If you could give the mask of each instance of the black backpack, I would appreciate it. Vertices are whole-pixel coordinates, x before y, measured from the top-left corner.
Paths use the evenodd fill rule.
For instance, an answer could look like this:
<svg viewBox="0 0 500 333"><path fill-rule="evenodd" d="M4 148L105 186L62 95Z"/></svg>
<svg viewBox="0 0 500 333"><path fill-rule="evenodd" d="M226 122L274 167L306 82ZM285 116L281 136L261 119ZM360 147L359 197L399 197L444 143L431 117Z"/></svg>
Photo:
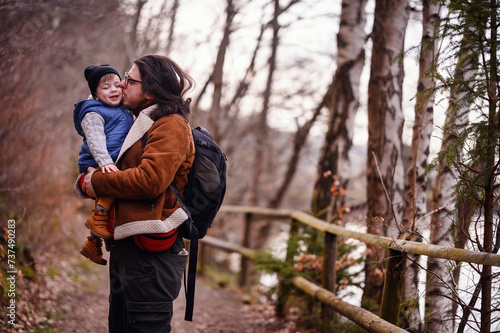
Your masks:
<svg viewBox="0 0 500 333"><path fill-rule="evenodd" d="M225 194L226 186L226 164L227 158L220 148L215 142L209 131L202 127L197 127L192 130L195 147L195 158L188 177L188 181L182 199L174 184L169 185L174 194L190 218L179 227L180 234L183 238L190 239L189 263L188 267L187 286L185 281L186 307L185 316L185 320L192 321L198 250L198 240L205 236L213 221L222 203Z"/></svg>
<svg viewBox="0 0 500 333"><path fill-rule="evenodd" d="M192 239L193 235L192 226L196 228L198 233L197 238L201 239L205 236L213 221L222 203L225 194L226 186L226 164L227 158L215 141L209 131L203 127L195 127L192 131L195 147L195 158L188 177L188 181L182 199L173 183L170 187L189 215L192 223L184 223L180 228L180 235L185 238Z"/></svg>
<svg viewBox="0 0 500 333"><path fill-rule="evenodd" d="M196 275L198 247L198 240L205 236L213 221L222 203L225 194L226 186L226 178L227 160L226 156L214 140L208 130L202 127L195 127L192 131L195 147L195 156L194 161L188 176L188 182L182 197L173 182L170 187L183 208L189 217L179 228L180 235L184 238L190 239L189 264L188 268L187 285L185 280L186 305L185 320L192 321ZM143 149L147 140L147 132L143 138Z"/></svg>

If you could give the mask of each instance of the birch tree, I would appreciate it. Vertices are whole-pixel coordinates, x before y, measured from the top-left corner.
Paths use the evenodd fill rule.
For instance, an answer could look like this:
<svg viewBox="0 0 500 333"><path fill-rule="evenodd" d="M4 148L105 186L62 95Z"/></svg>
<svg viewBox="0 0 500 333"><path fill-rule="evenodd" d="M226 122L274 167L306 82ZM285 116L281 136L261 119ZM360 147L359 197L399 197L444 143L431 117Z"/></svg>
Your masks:
<svg viewBox="0 0 500 333"><path fill-rule="evenodd" d="M368 90L368 130L369 134L368 143L367 170L367 232L396 238L399 234L396 224L402 219L394 213L398 210L393 208L393 204L402 203L403 179L404 181L401 154L401 136L403 128L402 97L402 85L404 74L403 65L397 62L391 63L395 56L404 51L404 41L409 14L409 1L383 0L376 0L374 24L372 35L373 44L371 69ZM379 262L386 256L383 250L374 246L367 246L367 250L365 270L365 284L362 303L366 308L373 309L378 308L381 301L383 278L383 272Z"/></svg>
<svg viewBox="0 0 500 333"><path fill-rule="evenodd" d="M497 224L494 217L495 203L498 199L497 189L498 159L498 98L499 94L498 77L498 26L497 19L499 12L497 1L469 1L455 0L448 3L449 16L443 23L442 34L450 40L444 59L448 63L456 63L455 75L448 76L447 66L443 66L440 88L451 93L450 106L448 112L448 124L454 123L457 128L452 131L446 128L442 151L439 155L440 166L437 181L446 184L455 185L454 199L456 208L457 222L452 227L442 214L436 216L431 228L431 242L444 244L451 233L453 243L460 247L468 241L470 247L483 252L496 253L500 247ZM480 278L470 277L476 284L467 286L468 299L460 299L458 293L453 298L462 309L462 316L456 332L464 332L467 327L479 332L490 332L493 324L492 309L498 308L498 299L494 299L492 293L493 279L498 276L492 274L491 266L469 266ZM439 332L451 327L452 323L439 323L454 314L454 305L447 300L438 300L438 294L446 296L453 292L457 279L452 281L442 275L445 265L442 261L430 260L429 265L429 273L433 279L428 278L427 301L427 325ZM436 205L444 204L446 197L437 195ZM466 122L468 109L475 116L473 121ZM456 268L451 276L458 278L460 271ZM444 311L440 319L437 305ZM458 177L450 181L452 171ZM436 189L441 193L445 190L441 187ZM463 36L460 41L456 36ZM448 289L443 291L443 284ZM471 224L469 233L469 220Z"/></svg>
<svg viewBox="0 0 500 333"><path fill-rule="evenodd" d="M328 129L325 138L320 159L318 165L318 170L313 197L312 210L321 218L331 219L332 212L327 215L326 211L335 211L344 203L340 200L335 208L331 190L334 180L332 176L337 176L340 182L339 187L346 188L349 178L349 159L348 154L352 144L354 118L359 104L359 92L360 78L365 62L365 52L364 47L366 39L365 27L366 21L365 9L366 5L366 0L351 1L343 0L342 5L339 32L337 36L337 68L331 84L325 96L325 103L329 111Z"/></svg>
<svg viewBox="0 0 500 333"><path fill-rule="evenodd" d="M423 1L422 34L419 59L419 75L416 102L414 115L413 136L411 144L409 163L406 173L405 186L405 194L403 220L400 238L420 242L422 241L421 229L429 224L427 216L427 187L426 170L428 165L431 137L433 130L434 102L434 95L428 92L435 86L434 72L438 43L438 39L435 35L436 25L439 21L439 5L429 0ZM418 285L420 268L418 255L407 254L402 300L404 308L401 327L421 331L421 321L419 307L419 296Z"/></svg>
<svg viewBox="0 0 500 333"><path fill-rule="evenodd" d="M365 60L365 52L364 47L366 39L366 34L364 30L366 22L365 8L367 4L365 0L352 1L342 0L339 31L337 35L337 68L331 84L322 102L327 106L329 111L328 128L323 145L321 156L318 165L318 172L314 190L312 208L313 212L322 219L330 220L333 216L325 211L336 211L343 203L344 194L337 196L332 196L332 188L335 179L340 179L339 188L346 188L349 177L349 151L352 145L354 118L359 105L359 89L361 73L363 69ZM337 246L331 246L328 251L329 243L337 241L325 234L324 267L323 287L333 292L335 275L326 278L328 274L335 272L335 261L336 255L332 255L330 251L337 251ZM323 318L333 318L332 310L322 305Z"/></svg>
<svg viewBox="0 0 500 333"><path fill-rule="evenodd" d="M500 240L494 215L495 203L498 199L497 189L498 185L497 177L499 165L498 154L498 142L499 138L498 123L500 88L498 84L498 47L499 47L497 18L500 13L497 1L478 1L463 4L463 1L452 1L452 9L460 19L459 29L463 31L466 40L470 42L469 49L477 53L479 61L478 72L474 80L468 84L469 89L468 96L474 100L474 110L479 116L479 120L467 128L468 135L473 134L474 142L463 164L461 176L462 187L461 195L465 195L474 205L474 209L481 213L475 223L476 235L471 240L473 245L481 251L489 253L496 252L500 249ZM467 317L470 311L479 311L480 315L479 332L491 332L492 310L498 306L492 306L493 299L492 294L493 276L491 266L483 266L478 269L480 276L476 289L481 291L481 299L480 309L475 308L475 303L477 299L473 297L464 311L464 316L459 327L460 333L468 321ZM482 239L477 233L478 228L482 229ZM475 29L467 28L472 25ZM496 235L493 233L497 229Z"/></svg>
<svg viewBox="0 0 500 333"><path fill-rule="evenodd" d="M427 262L426 303L425 327L429 331L437 333L455 331L455 314L456 290L459 279L460 267L454 263L441 259L429 257ZM436 212L431 216L430 233L430 243L447 247L463 247L463 242L455 242L455 235L462 230L466 230L469 219L467 215L461 218L456 212L453 205L455 201L459 174L455 165L449 164L444 160L440 160L437 167L437 173L434 184L432 210ZM451 94L443 131L442 152L452 148L457 142L457 138L461 137L464 128L468 123L470 104L466 99L466 93L457 87ZM469 83L475 74L477 66L477 60L462 46L455 71L455 78ZM459 157L464 153L460 150ZM463 41L461 45L467 45Z"/></svg>

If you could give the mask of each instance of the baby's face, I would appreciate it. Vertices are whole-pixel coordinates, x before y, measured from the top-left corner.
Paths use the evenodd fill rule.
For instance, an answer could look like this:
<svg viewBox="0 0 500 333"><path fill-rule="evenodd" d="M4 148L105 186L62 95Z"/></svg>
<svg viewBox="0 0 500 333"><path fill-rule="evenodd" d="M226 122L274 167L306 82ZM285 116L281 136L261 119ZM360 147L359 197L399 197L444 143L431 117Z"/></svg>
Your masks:
<svg viewBox="0 0 500 333"><path fill-rule="evenodd" d="M97 100L101 101L105 103L110 106L117 106L121 104L122 98L122 90L120 86L120 80L117 75L113 75L110 79L106 80L105 77L102 78L96 90L95 96Z"/></svg>

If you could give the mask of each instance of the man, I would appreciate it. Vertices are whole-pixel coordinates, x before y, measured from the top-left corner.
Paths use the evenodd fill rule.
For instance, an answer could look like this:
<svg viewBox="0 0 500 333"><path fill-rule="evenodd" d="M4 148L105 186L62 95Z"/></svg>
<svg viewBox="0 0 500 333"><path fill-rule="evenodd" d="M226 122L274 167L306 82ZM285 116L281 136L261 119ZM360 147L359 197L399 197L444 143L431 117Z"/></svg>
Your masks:
<svg viewBox="0 0 500 333"><path fill-rule="evenodd" d="M190 100L183 97L195 82L177 64L166 56L149 55L137 59L120 84L123 91L123 105L137 117L123 145L116 164L121 171L106 173L91 168L83 181L82 190L88 197L107 196L115 198L114 238L111 242L110 267L110 293L109 332L171 332L172 301L178 296L188 256L182 238L177 236L177 228L188 218L168 186L174 182L182 195L188 180L188 174L194 160L195 148L188 120Z"/></svg>

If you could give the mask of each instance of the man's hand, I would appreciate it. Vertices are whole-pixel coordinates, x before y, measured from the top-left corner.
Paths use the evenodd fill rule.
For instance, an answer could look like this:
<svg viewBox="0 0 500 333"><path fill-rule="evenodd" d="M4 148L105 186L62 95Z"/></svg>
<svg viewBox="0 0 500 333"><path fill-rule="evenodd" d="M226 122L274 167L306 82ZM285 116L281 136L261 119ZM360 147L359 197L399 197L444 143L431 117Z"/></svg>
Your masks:
<svg viewBox="0 0 500 333"><path fill-rule="evenodd" d="M96 196L93 190L91 183L92 176L94 172L98 170L98 169L91 167L90 166L87 170L87 174L84 177L84 181L82 187L83 192L90 197L95 198Z"/></svg>

